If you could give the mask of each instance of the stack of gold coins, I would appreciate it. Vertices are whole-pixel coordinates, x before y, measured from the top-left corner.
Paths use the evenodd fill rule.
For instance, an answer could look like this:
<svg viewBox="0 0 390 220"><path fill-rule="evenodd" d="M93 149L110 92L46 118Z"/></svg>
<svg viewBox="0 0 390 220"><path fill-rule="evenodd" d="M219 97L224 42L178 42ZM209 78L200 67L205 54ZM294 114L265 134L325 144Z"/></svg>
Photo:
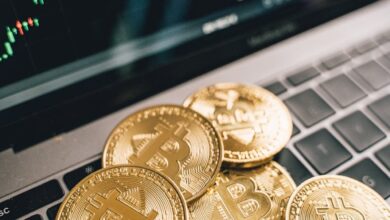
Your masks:
<svg viewBox="0 0 390 220"><path fill-rule="evenodd" d="M102 162L103 168L87 176L70 191L58 211L57 219L179 219L267 219L271 220L286 219L344 219L349 220L372 219L390 219L389 207L380 196L360 183L344 177L331 176L319 177L307 181L296 189L295 183L284 168L271 159L283 149L289 140L292 132L292 121L288 110L281 100L270 92L257 86L232 83L221 83L200 90L185 100L184 106L172 105L153 106L131 114L116 126L108 138L104 149Z"/></svg>
<svg viewBox="0 0 390 220"><path fill-rule="evenodd" d="M257 86L232 83L221 83L200 90L185 100L184 106L193 109L209 119L222 138L224 148L223 167L213 186L198 200L188 205L191 219L283 219L288 200L295 188L295 183L284 168L272 161L273 157L284 148L292 134L292 120L288 110L281 100L270 92Z"/></svg>

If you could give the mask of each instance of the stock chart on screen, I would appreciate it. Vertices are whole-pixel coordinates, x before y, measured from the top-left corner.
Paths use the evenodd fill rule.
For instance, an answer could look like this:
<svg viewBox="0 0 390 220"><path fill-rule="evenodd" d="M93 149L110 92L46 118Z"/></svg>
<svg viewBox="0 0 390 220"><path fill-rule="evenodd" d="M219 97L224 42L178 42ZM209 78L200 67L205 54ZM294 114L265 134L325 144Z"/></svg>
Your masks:
<svg viewBox="0 0 390 220"><path fill-rule="evenodd" d="M239 22L247 16L251 16L258 12L262 12L266 8L272 8L294 0L228 0L207 2L195 0L163 0L159 1L151 0L117 0L113 1L101 0L0 0L0 96L4 96L14 89L3 92L1 89L26 79L37 76L53 69L136 40L165 31L176 37L190 33L194 34L186 39L195 39L204 34L209 34L234 25ZM169 34L166 39L158 37L152 43L169 42L173 45ZM38 82L49 80L49 76L44 75ZM150 39L147 43L141 43L140 46L151 46ZM178 32L167 31L170 27ZM59 76L51 76L51 80ZM240 10L235 7L245 7ZM23 85L29 85L28 81Z"/></svg>
<svg viewBox="0 0 390 220"><path fill-rule="evenodd" d="M37 73L54 67L72 59L72 46L69 45L70 37L65 27L65 22L60 13L61 11L60 7L56 2L43 0L16 0L12 1L6 0L2 0L0 3L0 87L5 85L33 75Z"/></svg>

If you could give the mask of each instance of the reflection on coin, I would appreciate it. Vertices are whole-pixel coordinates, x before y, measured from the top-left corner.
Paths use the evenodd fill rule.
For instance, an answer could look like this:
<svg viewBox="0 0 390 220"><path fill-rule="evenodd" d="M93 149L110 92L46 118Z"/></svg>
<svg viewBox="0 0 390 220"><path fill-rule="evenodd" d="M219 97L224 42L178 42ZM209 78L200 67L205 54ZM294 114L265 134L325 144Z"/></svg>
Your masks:
<svg viewBox="0 0 390 220"><path fill-rule="evenodd" d="M188 213L185 200L180 191L170 179L154 171L145 168L129 166L114 166L114 167L103 169L93 173L88 176L75 186L67 196L61 206L57 214L56 220L107 219L135 219L139 220L150 219L174 219L181 220L188 219Z"/></svg>
<svg viewBox="0 0 390 220"><path fill-rule="evenodd" d="M201 90L192 95L185 101L184 106L188 107L200 113L210 120L220 133L224 143L224 161L228 162L230 165L250 167L268 161L286 145L292 133L292 122L290 114L287 108L280 99L267 90L254 86L230 83L220 83Z"/></svg>
<svg viewBox="0 0 390 220"><path fill-rule="evenodd" d="M161 172L171 178L179 187L188 202L202 195L213 182L221 167L223 152L222 142L217 132L210 122L198 113L184 107L173 105L163 105L142 110L131 115L119 124L112 132L107 142L103 155L103 167L121 164L132 164L150 168L157 171Z"/></svg>
<svg viewBox="0 0 390 220"><path fill-rule="evenodd" d="M366 220L370 219L375 220L390 220L390 209L386 202L375 192L371 189L363 184L357 181L347 177L335 176L320 176L308 180L301 184L291 197L288 204L286 215L286 220L322 220L326 219L331 220L338 220L342 219L351 220Z"/></svg>
<svg viewBox="0 0 390 220"><path fill-rule="evenodd" d="M275 162L271 162L263 166L250 170L235 171L231 170L218 175L215 185L210 188L200 199L189 205L190 217L192 219L212 220L225 219L233 220L244 219L271 219L275 220L282 219L284 214L288 199L295 189L295 184L287 172L279 165Z"/></svg>

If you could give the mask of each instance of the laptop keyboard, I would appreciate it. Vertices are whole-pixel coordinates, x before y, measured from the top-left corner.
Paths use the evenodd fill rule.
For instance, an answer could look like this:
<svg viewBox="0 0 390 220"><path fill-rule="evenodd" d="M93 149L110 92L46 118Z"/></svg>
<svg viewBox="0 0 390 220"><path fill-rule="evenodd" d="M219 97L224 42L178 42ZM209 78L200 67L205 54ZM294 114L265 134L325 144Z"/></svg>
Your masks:
<svg viewBox="0 0 390 220"><path fill-rule="evenodd" d="M344 74L341 74L326 81L320 85L331 97L334 100L343 108L345 108L353 104L366 96L366 93L356 84L348 77Z"/></svg>
<svg viewBox="0 0 390 220"><path fill-rule="evenodd" d="M356 164L341 173L343 175L348 176L361 181L372 188L379 193L382 197L386 198L390 196L390 180L388 176L381 170L378 167L371 159L367 159L362 160Z"/></svg>
<svg viewBox="0 0 390 220"><path fill-rule="evenodd" d="M287 78L287 79L292 85L297 86L307 81L320 75L320 72L316 69L313 67L309 67L311 68L306 69L288 77Z"/></svg>
<svg viewBox="0 0 390 220"><path fill-rule="evenodd" d="M322 64L326 69L330 70L339 66L345 63L350 60L350 57L344 53L340 53L342 52L335 54L323 60Z"/></svg>
<svg viewBox="0 0 390 220"><path fill-rule="evenodd" d="M298 150L315 169L316 169L319 174L325 174L332 170L341 164L353 157L351 155L343 146L329 131L325 129L321 129L313 134L295 143L295 146Z"/></svg>
<svg viewBox="0 0 390 220"><path fill-rule="evenodd" d="M384 147L380 150L375 153L375 155L384 165L389 171L390 169L390 145L389 145L385 147Z"/></svg>
<svg viewBox="0 0 390 220"><path fill-rule="evenodd" d="M79 168L68 173L64 175L64 178L63 178L66 185L69 190L73 188L76 184L86 176L95 171L101 168L101 161L102 160L98 159Z"/></svg>
<svg viewBox="0 0 390 220"><path fill-rule="evenodd" d="M48 220L55 220L56 215L59 208L61 204L62 203L59 203L49 208L46 213L48 218L50 219Z"/></svg>
<svg viewBox="0 0 390 220"><path fill-rule="evenodd" d="M312 173L303 165L301 161L296 158L293 153L289 149L285 148L275 157L275 161L277 161L286 168L294 180L297 185L312 177L313 177Z"/></svg>
<svg viewBox="0 0 390 220"><path fill-rule="evenodd" d="M14 197L4 201L0 203L0 209L4 211L4 213L9 213L3 217L0 217L0 219L15 219L20 217L42 207L51 203L63 197L64 193L59 184L57 180L51 180L43 184L27 191Z"/></svg>
<svg viewBox="0 0 390 220"><path fill-rule="evenodd" d="M287 168L298 185L312 175L337 174L348 176L358 180L369 186L390 202L390 179L388 174L390 170L390 147L387 136L390 126L390 52L385 52L382 44L389 46L390 35L382 35L376 42L370 41L363 42L346 53L340 52L327 57L318 64L301 70L265 87L283 99L295 118L294 126L302 133L293 138L288 147L275 159Z"/></svg>
<svg viewBox="0 0 390 220"><path fill-rule="evenodd" d="M386 173L390 173L390 145L383 143L390 128L390 73L390 53L383 53L378 44L390 44L390 32L376 38L376 42L372 41L367 41L357 45L346 53L339 52L325 58L317 65L301 69L281 80L263 86L283 99L295 118L294 119L293 139L286 148L274 158L288 170L297 185L309 178L316 175L332 173L349 176L362 182L374 189L384 198L390 200L390 178ZM4 201L0 202L0 219L15 219L25 216L30 220L45 219L54 219L64 194L83 178L87 175L101 167L100 156L64 174L58 174L50 180ZM346 71L344 67L351 64L355 60L374 52L383 54L374 60L371 55L369 60ZM374 94L381 97L365 105L359 104ZM341 110L350 112L341 118L338 114ZM371 153L370 148L378 149ZM327 75L325 80L320 76ZM339 168L344 164L343 171ZM9 213L1 216L2 212Z"/></svg>
<svg viewBox="0 0 390 220"><path fill-rule="evenodd" d="M345 117L338 121L333 124L334 127L338 132L349 144L351 146L358 152L362 152L372 146L376 143L385 138L386 136L376 125L361 112L357 111Z"/></svg>
<svg viewBox="0 0 390 220"><path fill-rule="evenodd" d="M289 108L296 116L306 127L310 127L319 122L334 114L335 112L330 105L323 100L314 90L309 89L288 98L285 102Z"/></svg>
<svg viewBox="0 0 390 220"><path fill-rule="evenodd" d="M42 217L39 215L35 215L31 216L25 219L28 220L42 220Z"/></svg>
<svg viewBox="0 0 390 220"><path fill-rule="evenodd" d="M377 90L378 90L389 84L390 84L390 75L387 70L378 63L375 61L370 61L356 68L355 67L355 72L364 80L369 84L372 89Z"/></svg>
<svg viewBox="0 0 390 220"><path fill-rule="evenodd" d="M390 130L390 110L389 112L390 106L390 95L387 95L387 96L380 99L369 105L368 107Z"/></svg>

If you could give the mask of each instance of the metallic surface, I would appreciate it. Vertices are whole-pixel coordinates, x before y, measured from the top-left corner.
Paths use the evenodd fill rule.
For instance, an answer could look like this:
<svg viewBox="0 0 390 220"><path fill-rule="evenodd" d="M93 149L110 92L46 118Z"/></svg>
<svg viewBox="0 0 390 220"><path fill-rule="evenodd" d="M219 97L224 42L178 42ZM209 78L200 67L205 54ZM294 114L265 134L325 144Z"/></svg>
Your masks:
<svg viewBox="0 0 390 220"><path fill-rule="evenodd" d="M232 83L219 83L200 90L185 100L184 105L200 113L210 120L220 133L224 143L224 161L237 166L243 166L248 167L269 161L273 156L283 149L291 137L292 129L292 120L288 109L279 98L267 90L257 86Z"/></svg>
<svg viewBox="0 0 390 220"><path fill-rule="evenodd" d="M116 126L113 130L107 141L103 156L103 167L122 164L132 164L150 168L166 175L172 179L182 191L187 201L190 201L202 195L213 182L220 169L222 161L223 149L222 142L217 132L210 122L198 113L184 107L172 105L162 105L144 109L129 116Z"/></svg>
<svg viewBox="0 0 390 220"><path fill-rule="evenodd" d="M92 220L105 219L132 219L136 220L155 219L171 219L182 220L187 219L188 213L185 200L183 196L173 182L166 177L158 173L151 170L139 167L125 166L118 166L100 170L89 175L74 187L65 199L60 208L57 214L56 220L68 220L88 219Z"/></svg>
<svg viewBox="0 0 390 220"><path fill-rule="evenodd" d="M271 162L258 168L246 170L232 170L221 173L217 178L216 184L207 191L200 199L189 205L190 219L215 220L223 219L226 220L255 219L253 220L264 219L271 219L275 220L282 219L289 198L295 188L295 184L287 172L280 165L275 162Z"/></svg>
<svg viewBox="0 0 390 220"><path fill-rule="evenodd" d="M339 220L343 219L364 220L385 220L390 219L390 208L387 203L383 200L381 196L371 189L363 184L350 178L339 176L319 176L308 180L301 184L291 197L287 206L286 217L287 220L317 220L332 219Z"/></svg>

